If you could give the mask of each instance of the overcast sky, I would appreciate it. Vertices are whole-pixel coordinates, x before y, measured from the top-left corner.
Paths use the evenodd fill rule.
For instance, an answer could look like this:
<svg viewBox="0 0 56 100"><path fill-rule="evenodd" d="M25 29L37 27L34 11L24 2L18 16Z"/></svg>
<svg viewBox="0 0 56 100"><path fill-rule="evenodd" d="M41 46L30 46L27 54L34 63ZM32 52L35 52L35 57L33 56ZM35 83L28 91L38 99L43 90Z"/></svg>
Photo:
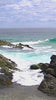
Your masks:
<svg viewBox="0 0 56 100"><path fill-rule="evenodd" d="M56 0L0 0L0 28L3 27L9 27L7 28L12 27L10 28L14 27L18 28L23 27L56 27Z"/></svg>

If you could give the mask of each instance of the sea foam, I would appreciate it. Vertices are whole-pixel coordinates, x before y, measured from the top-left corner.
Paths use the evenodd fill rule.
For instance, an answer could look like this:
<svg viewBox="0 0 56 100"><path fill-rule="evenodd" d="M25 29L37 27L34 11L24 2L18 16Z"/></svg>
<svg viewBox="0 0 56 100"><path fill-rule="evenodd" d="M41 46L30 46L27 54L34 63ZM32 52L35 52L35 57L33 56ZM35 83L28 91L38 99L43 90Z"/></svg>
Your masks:
<svg viewBox="0 0 56 100"><path fill-rule="evenodd" d="M40 69L38 70L30 70L30 65L32 64L30 60L30 62L20 59L19 56L5 53L3 51L3 55L8 58L14 61L15 61L16 65L17 63L17 68L21 71L15 71L13 74L13 80L11 81L18 83L16 84L20 84L26 86L39 85L44 78L44 77L43 73L40 73L41 70Z"/></svg>
<svg viewBox="0 0 56 100"><path fill-rule="evenodd" d="M47 39L43 40L33 41L28 42L30 41L24 42L11 42L16 45L17 44L21 43L26 45L27 44L29 45L38 44L49 40Z"/></svg>
<svg viewBox="0 0 56 100"><path fill-rule="evenodd" d="M49 63L50 61L50 56L55 53L54 51L56 50L51 48L53 47L50 45L35 46L36 43L40 42L43 43L41 42L46 41L48 40L43 40L43 41L29 42L24 42L25 44L29 43L28 44L30 43L30 45L33 45L31 46L35 48L33 50L27 49L29 48L25 48L22 50L18 50L14 49L16 50L10 49L0 49L0 53L4 55L6 57L10 59L16 63L18 65L16 66L19 70L20 71L15 71L13 74L13 80L12 81L17 83L18 84L24 85L24 86L39 85L42 81L44 78L44 77L43 73L40 73L41 70L40 69L36 70L30 70L30 66L33 64L37 64L42 62L43 63L47 63L45 62ZM17 45L17 42L16 43Z"/></svg>

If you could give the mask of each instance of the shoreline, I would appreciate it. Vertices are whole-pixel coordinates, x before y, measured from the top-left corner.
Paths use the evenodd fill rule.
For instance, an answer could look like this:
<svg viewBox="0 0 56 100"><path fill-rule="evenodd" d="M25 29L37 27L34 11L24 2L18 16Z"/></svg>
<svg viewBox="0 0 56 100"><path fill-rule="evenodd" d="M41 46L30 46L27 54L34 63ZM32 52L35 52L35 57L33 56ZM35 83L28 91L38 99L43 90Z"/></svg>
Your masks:
<svg viewBox="0 0 56 100"><path fill-rule="evenodd" d="M51 96L47 96L49 95L43 93L37 89L39 87L37 86L22 86L18 84L14 83L12 83L14 84L7 87L1 87L0 90L0 100L14 100L12 99L17 100L56 100L56 97Z"/></svg>

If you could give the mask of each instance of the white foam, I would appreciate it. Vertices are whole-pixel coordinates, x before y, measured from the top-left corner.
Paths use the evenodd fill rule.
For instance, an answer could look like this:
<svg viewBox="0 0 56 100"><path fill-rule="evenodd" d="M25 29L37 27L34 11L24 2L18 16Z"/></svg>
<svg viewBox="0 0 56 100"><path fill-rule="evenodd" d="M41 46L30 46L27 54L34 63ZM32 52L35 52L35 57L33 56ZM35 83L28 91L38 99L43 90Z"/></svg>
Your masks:
<svg viewBox="0 0 56 100"><path fill-rule="evenodd" d="M31 67L29 66L35 63L44 62L45 60L45 62L49 61L49 57L48 59L49 55L45 56L47 55L43 53L43 52L45 52L47 50L51 50L52 49L51 46L46 46L48 47L37 47L35 48L37 49L30 53L28 52L29 53L24 53L22 50L22 52L14 50L16 51L14 53L12 49L11 53L9 50L8 52L6 51L7 52L3 51L2 53L2 49L0 52L6 57L10 59L16 63L17 64L17 68L21 70L19 71L15 71L15 73L13 73L13 80L12 81L17 83L18 84L24 85L24 86L39 85L42 81L44 78L44 77L43 73L40 73L38 72L42 70L38 69L40 70L32 70L28 69ZM28 58L26 61L26 56ZM44 54L42 56L42 53ZM31 53L32 53L32 57L31 54ZM38 55L40 56L35 56Z"/></svg>
<svg viewBox="0 0 56 100"><path fill-rule="evenodd" d="M33 41L27 42L29 41L25 42L13 42L14 45L21 43L26 45L27 43L29 45L38 44L42 42L47 41L47 39L43 41L39 40L37 41Z"/></svg>
<svg viewBox="0 0 56 100"><path fill-rule="evenodd" d="M49 39L44 40L47 41L49 41Z"/></svg>
<svg viewBox="0 0 56 100"><path fill-rule="evenodd" d="M24 71L20 72L16 71L13 75L14 77L12 81L22 85L26 86L39 85L44 78L44 75L41 73L38 72L41 70L36 70L32 71L28 70L29 71Z"/></svg>
<svg viewBox="0 0 56 100"><path fill-rule="evenodd" d="M21 70L19 71L15 71L13 74L13 80L11 81L18 83L16 84L20 84L26 86L39 85L43 79L44 77L43 73L38 73L42 70L38 69L40 70L29 70L29 68L31 64L32 63L21 59L18 58L20 57L15 56L15 57L11 55L4 54L4 56L16 62L18 70L19 69Z"/></svg>
<svg viewBox="0 0 56 100"><path fill-rule="evenodd" d="M34 50L35 54L43 53L44 52L48 52L52 51L52 46L44 46L46 47L42 46L44 47L35 47L35 52Z"/></svg>
<svg viewBox="0 0 56 100"><path fill-rule="evenodd" d="M10 46L5 45L1 47L8 48L13 48Z"/></svg>
<svg viewBox="0 0 56 100"><path fill-rule="evenodd" d="M25 47L24 47L23 50L29 50L30 52L31 48Z"/></svg>

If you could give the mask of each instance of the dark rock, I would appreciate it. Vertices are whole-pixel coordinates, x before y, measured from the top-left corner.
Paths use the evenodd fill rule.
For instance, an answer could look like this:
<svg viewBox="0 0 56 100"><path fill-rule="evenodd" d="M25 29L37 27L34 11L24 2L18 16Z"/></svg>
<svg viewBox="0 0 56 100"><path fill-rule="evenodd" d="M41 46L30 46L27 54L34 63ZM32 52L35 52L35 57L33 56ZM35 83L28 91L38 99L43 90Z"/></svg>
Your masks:
<svg viewBox="0 0 56 100"><path fill-rule="evenodd" d="M40 90L45 93L55 95L56 97L56 78L49 74L47 74L42 82L38 88Z"/></svg>
<svg viewBox="0 0 56 100"><path fill-rule="evenodd" d="M21 48L26 47L32 49L34 49L32 47L26 44L27 45L25 45L21 43L19 43L18 46L23 47Z"/></svg>
<svg viewBox="0 0 56 100"><path fill-rule="evenodd" d="M51 59L50 64L42 64L40 68L43 69L41 70L45 72L44 77L44 79L41 83L38 89L44 92L45 93L49 94L54 95L56 96L56 55L53 55L52 57L51 55Z"/></svg>
<svg viewBox="0 0 56 100"><path fill-rule="evenodd" d="M56 59L56 55L52 55L50 59L52 60Z"/></svg>
<svg viewBox="0 0 56 100"><path fill-rule="evenodd" d="M32 49L34 49L32 47L28 45L24 45L24 46L29 48Z"/></svg>
<svg viewBox="0 0 56 100"><path fill-rule="evenodd" d="M17 70L15 62L14 62L9 59L8 59L2 55L0 53L0 85L8 85L12 84L13 72L15 70Z"/></svg>
<svg viewBox="0 0 56 100"><path fill-rule="evenodd" d="M40 67L42 71L46 73L46 71L49 67L49 64L47 63L43 63L39 65L41 66Z"/></svg>
<svg viewBox="0 0 56 100"><path fill-rule="evenodd" d="M11 43L4 40L0 40L0 46L6 45L9 46L13 46L13 44L11 44Z"/></svg>
<svg viewBox="0 0 56 100"><path fill-rule="evenodd" d="M56 70L52 69L54 68L49 68L46 70L46 74L50 74L54 76L55 78L56 76Z"/></svg>
<svg viewBox="0 0 56 100"><path fill-rule="evenodd" d="M35 70L36 69L40 69L36 66L38 65L33 64L35 65L31 65L30 68L31 69Z"/></svg>
<svg viewBox="0 0 56 100"><path fill-rule="evenodd" d="M0 67L2 68L6 67L10 69L15 70L16 68L15 69L16 64L17 63L15 63L12 61L11 61L2 55L0 53Z"/></svg>
<svg viewBox="0 0 56 100"><path fill-rule="evenodd" d="M0 40L0 46L5 46L3 45L10 46L13 48L19 49L23 49L25 47L32 49L34 49L32 47L26 44L27 45L25 45L21 43L20 43L16 45L13 44L9 42L4 40Z"/></svg>
<svg viewBox="0 0 56 100"><path fill-rule="evenodd" d="M4 74L5 75L0 75L0 85L5 85L3 86L7 85L5 86L10 85L12 84L12 83L11 79L6 75Z"/></svg>
<svg viewBox="0 0 56 100"><path fill-rule="evenodd" d="M34 64L30 66L30 69L39 69L39 68L44 72L46 72L46 68L47 70L49 68L49 64L47 63L40 63L36 65Z"/></svg>
<svg viewBox="0 0 56 100"><path fill-rule="evenodd" d="M52 55L51 58L50 64L56 66L56 55Z"/></svg>

